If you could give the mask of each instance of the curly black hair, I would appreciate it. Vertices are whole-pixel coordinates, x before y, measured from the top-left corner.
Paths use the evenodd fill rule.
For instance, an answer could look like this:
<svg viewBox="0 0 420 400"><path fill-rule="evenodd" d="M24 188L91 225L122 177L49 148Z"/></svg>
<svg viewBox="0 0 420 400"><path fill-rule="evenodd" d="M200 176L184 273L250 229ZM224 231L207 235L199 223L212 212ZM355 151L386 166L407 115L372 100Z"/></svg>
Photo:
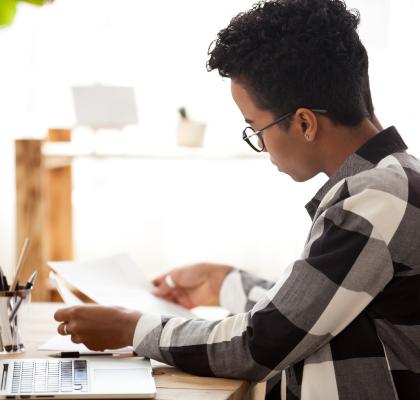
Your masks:
<svg viewBox="0 0 420 400"><path fill-rule="evenodd" d="M365 116L369 117L374 114L369 85L367 52L360 40L357 31L361 16L357 10L348 10L344 1L340 0L271 0L258 2L248 11L235 16L226 28L221 30L209 50L210 57L206 67L209 71L217 69L221 76L234 79L245 84L260 108L270 110L277 116L302 107L327 109L329 118L335 123L351 126L359 124Z"/></svg>

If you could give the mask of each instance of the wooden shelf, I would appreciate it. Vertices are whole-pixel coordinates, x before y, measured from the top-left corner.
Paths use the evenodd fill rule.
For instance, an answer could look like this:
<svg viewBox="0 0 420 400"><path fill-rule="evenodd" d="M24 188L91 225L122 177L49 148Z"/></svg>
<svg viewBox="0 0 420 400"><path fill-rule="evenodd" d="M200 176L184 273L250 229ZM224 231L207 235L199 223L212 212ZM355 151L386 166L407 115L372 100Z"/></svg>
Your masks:
<svg viewBox="0 0 420 400"><path fill-rule="evenodd" d="M54 159L93 158L115 158L128 159L135 158L147 160L211 160L220 161L265 159L267 155L246 150L242 153L236 152L222 152L204 148L195 148L167 147L162 149L146 148L140 149L130 145L120 146L117 150L111 146L96 146L96 148L89 147L72 143L60 142L45 142L42 147L42 153L45 158Z"/></svg>

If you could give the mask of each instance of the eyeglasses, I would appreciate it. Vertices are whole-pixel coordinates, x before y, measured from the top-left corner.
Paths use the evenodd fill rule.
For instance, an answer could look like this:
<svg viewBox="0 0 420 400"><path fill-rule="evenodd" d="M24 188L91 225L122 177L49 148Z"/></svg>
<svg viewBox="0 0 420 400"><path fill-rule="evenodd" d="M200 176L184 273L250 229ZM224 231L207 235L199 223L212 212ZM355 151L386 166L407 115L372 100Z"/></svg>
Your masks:
<svg viewBox="0 0 420 400"><path fill-rule="evenodd" d="M257 131L253 129L250 125L244 129L242 135L243 140L247 142L252 149L258 152L261 152L265 150L265 146L262 135L263 132L273 126L288 118L293 115L295 111L289 112L281 116L277 119L271 123L261 129ZM327 110L323 109L309 109L313 112L321 113L323 114L327 113Z"/></svg>

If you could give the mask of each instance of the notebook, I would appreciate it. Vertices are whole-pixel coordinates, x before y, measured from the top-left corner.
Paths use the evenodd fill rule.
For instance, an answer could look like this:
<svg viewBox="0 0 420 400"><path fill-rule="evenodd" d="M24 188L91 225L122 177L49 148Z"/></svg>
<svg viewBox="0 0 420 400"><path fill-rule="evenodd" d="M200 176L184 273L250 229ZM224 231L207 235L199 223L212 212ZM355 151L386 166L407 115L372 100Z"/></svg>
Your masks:
<svg viewBox="0 0 420 400"><path fill-rule="evenodd" d="M108 357L88 357L73 359L54 359L48 358L26 359L0 359L0 366L1 381L0 388L0 398L6 399L25 398L37 399L54 398L66 399L79 398L154 398L156 394L156 389L152 373L152 368L149 360L137 357L121 358L110 356Z"/></svg>

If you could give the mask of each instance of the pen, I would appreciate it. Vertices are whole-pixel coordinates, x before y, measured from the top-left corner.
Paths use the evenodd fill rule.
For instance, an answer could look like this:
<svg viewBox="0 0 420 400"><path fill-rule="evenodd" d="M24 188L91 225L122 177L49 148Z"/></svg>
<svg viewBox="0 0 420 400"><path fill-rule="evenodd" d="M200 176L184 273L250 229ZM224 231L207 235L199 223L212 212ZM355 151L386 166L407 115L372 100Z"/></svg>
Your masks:
<svg viewBox="0 0 420 400"><path fill-rule="evenodd" d="M102 356L113 356L117 357L123 355L131 355L134 353L124 353L104 352L97 352L93 353L85 352L85 353L75 351L77 352L61 352L48 355L51 357L60 358L77 358L81 357Z"/></svg>
<svg viewBox="0 0 420 400"><path fill-rule="evenodd" d="M11 322L13 321L22 303L23 299L24 298L20 297L12 311L10 315L9 320ZM30 277L24 288L26 290L31 289L32 285L33 286L37 276L37 271L34 271Z"/></svg>
<svg viewBox="0 0 420 400"><path fill-rule="evenodd" d="M9 291L10 288L8 284L7 279L5 275L3 275L2 278L2 286L4 291Z"/></svg>
<svg viewBox="0 0 420 400"><path fill-rule="evenodd" d="M4 286L4 281L3 276L4 278L4 273L2 268L0 265L0 291L6 291L6 288Z"/></svg>

